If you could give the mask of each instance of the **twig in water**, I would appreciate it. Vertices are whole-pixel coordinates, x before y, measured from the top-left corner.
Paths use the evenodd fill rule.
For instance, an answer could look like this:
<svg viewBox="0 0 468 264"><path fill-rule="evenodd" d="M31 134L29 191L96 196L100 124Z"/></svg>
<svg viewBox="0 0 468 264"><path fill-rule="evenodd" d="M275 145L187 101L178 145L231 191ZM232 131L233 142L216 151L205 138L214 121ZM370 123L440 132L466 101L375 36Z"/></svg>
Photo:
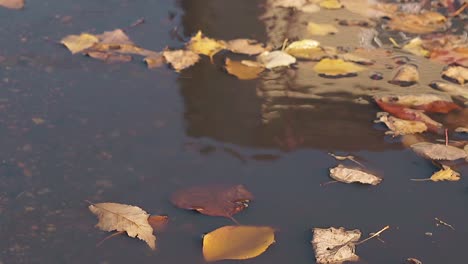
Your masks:
<svg viewBox="0 0 468 264"><path fill-rule="evenodd" d="M451 225L443 221L436 217L435 218L435 219L438 223L435 225L442 225L446 226L455 231L455 228Z"/></svg>
<svg viewBox="0 0 468 264"><path fill-rule="evenodd" d="M445 129L445 145L448 146L448 141L449 143L448 136L448 129Z"/></svg>
<svg viewBox="0 0 468 264"><path fill-rule="evenodd" d="M356 160L354 156L350 155L346 156L342 156L336 155L332 153L327 153L331 156L338 160L342 161L347 159L357 164L362 167L366 167L364 165Z"/></svg>
<svg viewBox="0 0 468 264"><path fill-rule="evenodd" d="M369 237L363 240L356 243L355 245L358 245L363 243L371 239L380 235L381 233L390 228L391 227L387 225L387 226L384 227L384 228L379 231L375 233Z"/></svg>

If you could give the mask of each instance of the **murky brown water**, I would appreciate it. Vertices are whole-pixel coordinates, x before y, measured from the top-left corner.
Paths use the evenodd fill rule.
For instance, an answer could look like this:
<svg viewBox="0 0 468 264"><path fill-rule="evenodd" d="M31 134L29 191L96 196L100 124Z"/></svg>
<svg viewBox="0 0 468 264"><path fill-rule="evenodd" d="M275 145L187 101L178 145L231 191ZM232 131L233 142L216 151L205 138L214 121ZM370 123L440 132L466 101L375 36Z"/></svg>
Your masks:
<svg viewBox="0 0 468 264"><path fill-rule="evenodd" d="M315 77L307 79L307 65L299 65L296 71L278 72L278 83L288 78L292 89L309 89L322 98L288 99L279 103L288 107L266 123L265 107L276 106L277 101L257 95L265 80L240 81L225 73L219 63L211 64L207 59L180 74L166 67L149 71L143 63L107 64L78 55L74 56L55 42L66 35L87 31L99 32L128 26L142 16L147 22L129 30L130 37L141 46L155 50L183 47L183 43L175 37L174 30L187 39L200 28L210 37L224 39L246 37L267 41L267 31L257 17L265 12L262 1L243 0L167 1L52 1L27 1L27 8L19 12L0 9L0 147L0 263L202 263L201 235L218 227L233 224L227 219L205 216L174 208L169 201L170 194L181 187L209 183L242 183L257 197L249 208L235 217L241 224L268 225L278 228L277 241L266 253L245 263L314 263L310 229L316 227L343 226L350 229L359 228L365 235L390 224L391 228L382 235L385 243L373 240L359 246L357 252L362 258L361 263L403 263L407 257L419 258L424 264L464 263L468 231L468 212L467 165L456 167L462 175L462 181L448 183L410 182L409 178L426 178L436 170L432 165L384 134L383 126L373 124L378 107L373 104L355 104L355 98L369 100L371 95L389 88L385 81L371 81L365 72L358 78L337 81ZM152 253L143 242L122 236L109 240L96 249L96 243L109 234L94 228L97 219L88 211L86 200L97 202L116 202L137 205L154 214L167 214L171 219L169 229L158 236L158 250ZM376 187L340 184L320 186L329 180L327 169L338 164L327 152L355 155L372 171L384 177L384 183ZM439 69L418 60L424 82L431 81ZM434 216L454 225L456 231L435 225ZM46 122L36 125L31 118L41 118ZM319 39L324 43L333 45L332 39ZM297 105L312 105L303 109Z"/></svg>

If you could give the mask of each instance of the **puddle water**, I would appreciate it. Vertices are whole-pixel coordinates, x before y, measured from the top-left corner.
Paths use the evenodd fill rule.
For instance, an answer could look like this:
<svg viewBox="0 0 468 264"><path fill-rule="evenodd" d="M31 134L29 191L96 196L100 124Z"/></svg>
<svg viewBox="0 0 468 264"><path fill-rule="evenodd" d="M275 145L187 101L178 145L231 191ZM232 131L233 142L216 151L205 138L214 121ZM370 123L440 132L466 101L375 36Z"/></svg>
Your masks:
<svg viewBox="0 0 468 264"><path fill-rule="evenodd" d="M371 97L396 89L388 81L395 69L381 69L384 80L370 80L368 71L346 80L321 78L314 74L309 62L300 62L294 68L270 72L258 80L241 81L226 73L221 65L225 54L216 55L212 64L208 58L179 74L167 67L150 70L137 60L130 63L108 64L78 55L73 56L57 42L64 36L81 32L100 32L129 26L140 18L145 17L145 23L128 29L131 39L145 48L162 51L165 47L178 48L201 28L208 36L218 39L250 38L275 44L287 38L294 40L303 34L300 27L310 17L276 13L263 1L242 0L168 1L52 1L29 1L23 11L0 10L0 224L0 263L204 263L201 248L201 236L221 226L234 224L228 219L206 216L175 208L169 201L170 194L182 187L215 183L244 184L256 197L247 210L236 215L236 220L245 225L268 225L278 229L276 243L262 255L245 263L315 263L311 243L311 228L335 226L361 230L364 237L388 225L392 228L382 234L383 243L375 239L356 248L362 263L404 263L405 258L414 257L426 263L463 263L465 256L468 216L467 165L462 163L456 167L463 177L458 183L411 182L410 178L428 178L436 169L430 162L418 156L395 139L385 135L385 126L372 123L378 110ZM157 235L158 250L153 252L141 241L121 235L95 246L109 234L95 228L96 217L89 212L86 201L123 203L139 206L152 214L170 215L170 224L167 231ZM384 178L383 184L373 187L343 184L320 185L330 180L327 170L339 164L328 152L344 155L352 154L371 171ZM419 66L422 85L439 78L442 66L414 56L407 57ZM324 44L359 43L358 29L353 28L342 35L315 38ZM463 116L457 113L433 116L453 129ZM272 11L277 22L276 33L257 18ZM425 85L401 89L400 91L439 93ZM330 22L329 11L311 14L321 23ZM436 226L435 216L455 226L455 231L443 226ZM442 135L433 135L429 140L444 139ZM353 17L352 13L342 10L342 16ZM467 140L459 135L455 140Z"/></svg>

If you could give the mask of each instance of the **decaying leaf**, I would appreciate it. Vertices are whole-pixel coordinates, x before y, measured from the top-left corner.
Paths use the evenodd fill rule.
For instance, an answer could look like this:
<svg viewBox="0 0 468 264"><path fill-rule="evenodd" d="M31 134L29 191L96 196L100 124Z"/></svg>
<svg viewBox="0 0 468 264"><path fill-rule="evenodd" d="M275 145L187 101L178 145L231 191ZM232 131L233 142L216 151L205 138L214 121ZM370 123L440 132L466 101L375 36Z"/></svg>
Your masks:
<svg viewBox="0 0 468 264"><path fill-rule="evenodd" d="M423 12L418 14L404 13L398 13L392 15L388 25L392 30L396 30L411 33L419 34L423 34L441 30L444 30L446 27L447 19L442 14L435 12Z"/></svg>
<svg viewBox="0 0 468 264"><path fill-rule="evenodd" d="M341 59L334 59L324 58L315 65L313 69L316 72L320 75L324 76L333 77L340 77L353 76L357 74L357 72L367 69L363 67L351 62L347 62Z"/></svg>
<svg viewBox="0 0 468 264"><path fill-rule="evenodd" d="M395 74L393 78L389 82L389 83L397 85L404 87L410 86L416 84L419 80L419 74L418 67L414 64L405 64L403 65L402 65L397 69Z"/></svg>
<svg viewBox="0 0 468 264"><path fill-rule="evenodd" d="M355 243L361 238L361 233L358 229L347 231L343 227L337 228L331 227L326 229L318 228L313 228L313 238L311 242L313 246L316 260L318 264L339 264L348 261L359 261L359 256L355 254Z"/></svg>
<svg viewBox="0 0 468 264"><path fill-rule="evenodd" d="M456 181L460 180L460 174L449 167L447 166L443 166L443 169L440 170L433 174L430 178L422 179L412 179L410 180L417 181L431 181L435 182L440 181Z"/></svg>
<svg viewBox="0 0 468 264"><path fill-rule="evenodd" d="M468 87L440 81L434 81L429 84L430 87L446 92L452 96L457 97L461 97L464 101L468 102Z"/></svg>
<svg viewBox="0 0 468 264"><path fill-rule="evenodd" d="M247 207L247 203L255 197L242 185L227 186L225 185L208 185L206 186L197 186L179 190L172 195L171 200L174 205L180 208L194 210L206 215L215 216L220 216L230 218L235 214Z"/></svg>
<svg viewBox="0 0 468 264"><path fill-rule="evenodd" d="M198 31L198 32L195 36L191 38L190 42L187 45L187 49L191 50L193 52L198 54L202 54L210 57L211 58L217 53L222 50L227 48L226 47L226 43L224 41L212 39L207 37L203 35L201 31Z"/></svg>
<svg viewBox="0 0 468 264"><path fill-rule="evenodd" d="M334 179L335 180L346 183L358 183L375 185L379 184L382 180L383 179L376 176L357 169L355 169L347 168L342 165L338 165L337 167L333 168L330 169L330 177Z"/></svg>
<svg viewBox="0 0 468 264"><path fill-rule="evenodd" d="M410 121L401 119L391 116L387 112L382 112L377 115L379 119L374 122L383 122L391 130L384 133L396 136L412 134L425 132L428 129L425 123L418 121Z"/></svg>
<svg viewBox="0 0 468 264"><path fill-rule="evenodd" d="M255 40L247 39L237 39L229 41L226 44L226 49L227 49L235 53L245 54L250 55L254 55L259 54L265 51L268 51L268 48L265 48L263 44L259 43Z"/></svg>
<svg viewBox="0 0 468 264"><path fill-rule="evenodd" d="M171 64L174 69L178 72L191 66L198 62L200 60L200 56L198 54L188 50L179 50L171 51L165 50L167 51L163 51L163 55L166 61Z"/></svg>
<svg viewBox="0 0 468 264"><path fill-rule="evenodd" d="M465 44L465 46L460 46L439 48L435 48L431 50L430 57L431 60L439 62L446 64L450 64L455 63L463 66L468 67L468 45Z"/></svg>
<svg viewBox="0 0 468 264"><path fill-rule="evenodd" d="M253 258L258 256L267 250L268 247L275 242L275 231L273 228L266 226L225 226L217 229L207 234L203 238L203 256L207 262L222 260L240 260Z"/></svg>
<svg viewBox="0 0 468 264"><path fill-rule="evenodd" d="M468 81L468 68L466 67L455 65L450 65L444 69L442 73L442 77L448 80L456 82L461 85L466 84L464 83Z"/></svg>
<svg viewBox="0 0 468 264"><path fill-rule="evenodd" d="M375 63L375 61L367 58L362 57L352 53L346 53L342 54L337 54L337 57L346 61L352 62L363 65L371 65Z"/></svg>
<svg viewBox="0 0 468 264"><path fill-rule="evenodd" d="M265 66L265 68L270 69L278 67L287 66L288 66L296 62L296 58L282 51L276 51L270 52L266 51L262 53L257 57L258 62L259 62Z"/></svg>
<svg viewBox="0 0 468 264"><path fill-rule="evenodd" d="M148 222L149 214L140 208L138 207L124 204L112 203L99 203L97 204L91 204L89 207L90 211L98 217L99 221L96 227L104 231L123 231L127 232L128 236L135 238L136 237L146 242L150 248L154 250L156 248L155 244L156 238L153 234L153 229Z"/></svg>
<svg viewBox="0 0 468 264"><path fill-rule="evenodd" d="M392 104L415 109L422 110L429 112L442 113L448 113L453 110L461 110L461 107L454 103L449 97L433 94L422 93L420 94L394 95L375 96L379 100L387 104Z"/></svg>
<svg viewBox="0 0 468 264"><path fill-rule="evenodd" d="M264 71L264 68L261 66L252 67L254 66L248 66L240 61L233 61L228 58L226 58L226 63L225 67L228 72L229 73L233 75L242 80L247 80L256 79L260 73Z"/></svg>
<svg viewBox="0 0 468 264"><path fill-rule="evenodd" d="M12 9L20 9L24 7L24 0L0 0L0 6L1 6Z"/></svg>
<svg viewBox="0 0 468 264"><path fill-rule="evenodd" d="M436 144L428 142L421 142L416 144L410 145L413 151L422 156L429 159L436 160L455 160L465 158L467 157L467 153L463 150L459 148L453 146L440 144Z"/></svg>
<svg viewBox="0 0 468 264"><path fill-rule="evenodd" d="M331 34L335 34L338 33L338 30L334 25L330 24L322 24L311 22L310 21L307 25L307 31L312 35L323 36Z"/></svg>

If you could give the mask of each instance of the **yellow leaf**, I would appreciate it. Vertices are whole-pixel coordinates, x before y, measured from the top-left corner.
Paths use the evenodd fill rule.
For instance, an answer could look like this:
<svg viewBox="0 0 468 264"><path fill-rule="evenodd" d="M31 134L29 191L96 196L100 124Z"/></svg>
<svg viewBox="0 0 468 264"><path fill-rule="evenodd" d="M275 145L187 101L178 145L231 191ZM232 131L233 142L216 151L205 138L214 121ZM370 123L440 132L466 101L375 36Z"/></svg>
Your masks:
<svg viewBox="0 0 468 264"><path fill-rule="evenodd" d="M150 248L154 250L156 238L153 234L153 229L148 222L148 218L150 215L139 207L115 203L99 203L97 204L93 204L89 206L90 211L98 217L99 221L96 227L104 231L126 231L129 236L134 238L137 237L147 243Z"/></svg>
<svg viewBox="0 0 468 264"><path fill-rule="evenodd" d="M226 70L231 74L242 80L249 80L257 78L260 73L264 71L264 68L259 66L254 67L248 66L246 64L239 61L233 61L228 58L226 60Z"/></svg>
<svg viewBox="0 0 468 264"><path fill-rule="evenodd" d="M307 29L310 34L315 35L323 36L331 34L335 34L338 33L338 30L334 25L330 24L321 24L317 23L309 22L307 26Z"/></svg>
<svg viewBox="0 0 468 264"><path fill-rule="evenodd" d="M324 0L319 3L320 7L328 9L338 9L342 8L342 4L337 0Z"/></svg>
<svg viewBox="0 0 468 264"><path fill-rule="evenodd" d="M0 0L0 6L1 6L12 9L20 9L24 7L24 0Z"/></svg>
<svg viewBox="0 0 468 264"><path fill-rule="evenodd" d="M419 37L417 37L410 40L410 42L404 46L403 47L402 49L407 51L415 55L420 56L428 57L430 54L430 52L422 47L422 39Z"/></svg>
<svg viewBox="0 0 468 264"><path fill-rule="evenodd" d="M64 45L74 54L85 50L93 46L99 42L99 38L94 35L86 33L82 33L81 35L70 35L62 39L61 42Z"/></svg>
<svg viewBox="0 0 468 264"><path fill-rule="evenodd" d="M305 40L296 41L291 43L285 50L285 52L297 58L305 59L318 60L319 60L325 56L328 56L327 50L321 47L319 42L311 39L303 39Z"/></svg>
<svg viewBox="0 0 468 264"><path fill-rule="evenodd" d="M226 44L224 41L220 41L216 40L203 36L202 32L198 30L198 33L193 37L191 39L189 43L187 48L195 53L209 56L211 58L217 53L222 50L226 48Z"/></svg>
<svg viewBox="0 0 468 264"><path fill-rule="evenodd" d="M269 246L275 242L274 233L274 229L270 227L262 226L224 226L213 231L205 235L203 239L203 254L206 261L214 261L228 259L237 259L237 260L253 258L263 253Z"/></svg>
<svg viewBox="0 0 468 264"><path fill-rule="evenodd" d="M353 75L358 72L367 69L351 62L346 62L341 59L334 59L324 58L313 67L314 71L320 74L327 76L335 76L333 77L344 76Z"/></svg>
<svg viewBox="0 0 468 264"><path fill-rule="evenodd" d="M435 182L440 181L456 181L460 180L460 174L457 172L452 170L450 167L446 166L443 169L433 174L430 178L431 180Z"/></svg>

